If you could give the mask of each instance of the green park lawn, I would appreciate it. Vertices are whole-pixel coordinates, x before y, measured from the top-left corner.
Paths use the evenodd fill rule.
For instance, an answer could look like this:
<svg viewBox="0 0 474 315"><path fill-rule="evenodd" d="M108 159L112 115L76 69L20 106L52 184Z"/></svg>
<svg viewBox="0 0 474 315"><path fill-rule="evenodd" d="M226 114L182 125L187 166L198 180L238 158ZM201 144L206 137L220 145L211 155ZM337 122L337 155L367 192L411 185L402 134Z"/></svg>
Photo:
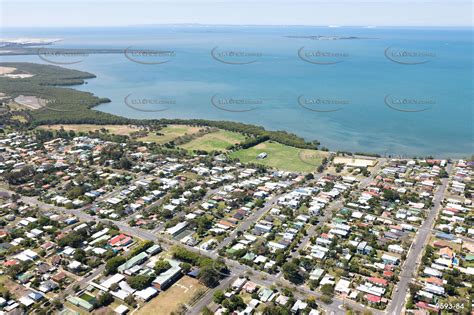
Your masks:
<svg viewBox="0 0 474 315"><path fill-rule="evenodd" d="M282 170L298 172L310 172L315 171L317 167L321 164L322 160L328 154L322 151L296 148L271 141L266 141L251 148L237 151L230 154L231 158L238 158L243 163L255 163ZM264 152L269 155L263 159L258 159L255 157Z"/></svg>
<svg viewBox="0 0 474 315"><path fill-rule="evenodd" d="M180 146L182 148L189 150L217 151L225 151L231 145L243 142L246 138L245 136L239 133L223 130L218 130L220 131L208 133L191 141Z"/></svg>
<svg viewBox="0 0 474 315"><path fill-rule="evenodd" d="M168 125L157 132L164 135L158 135L154 132L150 132L146 137L139 138L138 140L146 142L154 142L160 144L164 144L169 142L177 138L186 134L190 135L198 132L201 128L199 127L183 125Z"/></svg>

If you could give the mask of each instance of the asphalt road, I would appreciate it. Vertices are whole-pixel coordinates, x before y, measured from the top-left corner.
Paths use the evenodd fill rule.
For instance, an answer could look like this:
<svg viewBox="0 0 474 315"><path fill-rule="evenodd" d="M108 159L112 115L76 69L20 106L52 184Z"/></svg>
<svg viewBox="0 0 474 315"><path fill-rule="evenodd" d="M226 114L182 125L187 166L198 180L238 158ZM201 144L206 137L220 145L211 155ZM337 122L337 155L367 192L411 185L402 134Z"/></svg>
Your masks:
<svg viewBox="0 0 474 315"><path fill-rule="evenodd" d="M151 240L159 243L163 248L168 249L174 245L178 245L184 247L189 250L209 257L215 259L221 257L213 252L205 252L193 247L187 246L177 241L168 239L154 234L150 231L135 227L131 227L127 224L123 222L112 221L107 219L96 218L81 211L81 209L67 209L44 203L33 197L22 196L22 200L26 203L38 206L46 210L52 210L66 214L74 215L84 221L91 221L112 222L125 233L146 240ZM310 295L320 297L321 293L313 291L306 287L297 286L282 278L267 273L263 271L259 271L230 259L222 258L231 271L231 277L246 275L252 275L252 280L261 285L269 286L273 284L290 288L297 292L297 297L306 298ZM344 303L343 300L335 297L332 304L322 306L327 310L329 314L346 314L342 307ZM366 310L361 305L352 301L346 301L345 304L356 310ZM195 312L203 304L198 302L193 307L191 311ZM222 284L222 289L231 283L228 277ZM213 298L211 293L206 294L207 299ZM375 310L374 314L383 314ZM93 278L86 277L89 280ZM10 190L6 192L12 193ZM85 284L86 279L83 279Z"/></svg>
<svg viewBox="0 0 474 315"><path fill-rule="evenodd" d="M416 270L423 253L423 251L431 233L443 199L448 183L448 178L442 179L442 183L434 195L434 204L427 217L419 229L410 249L400 274L400 280L397 285L395 292L392 297L391 301L387 308L387 314L401 314L403 309L410 282L415 274ZM451 173L452 168L452 164L449 164L447 168L448 173Z"/></svg>
<svg viewBox="0 0 474 315"><path fill-rule="evenodd" d="M174 245L179 245L191 251L216 259L220 257L215 251L209 252L200 250L200 249L182 244L178 241L154 234L153 232L136 227L131 227L125 222L108 220L95 217L82 211L89 207L74 209L68 209L44 203L33 197L22 196L22 200L26 203L38 206L45 210L53 210L61 213L73 215L84 221L92 221L111 222L117 226L124 233L146 240L150 240L155 242L159 242L162 247L166 249ZM222 281L219 287L224 288L231 284L230 279L242 275L251 275L251 279L258 284L268 286L274 285L286 287L292 289L297 297L304 299L310 296L322 297L321 293L311 290L305 286L297 286L281 277L257 270L233 260L221 257L229 268L232 276ZM277 195L265 203L264 207L255 212L250 216L235 229L233 234L227 238L219 245L218 249L227 246L237 235L237 231L245 231L271 208L277 201L281 195ZM356 302L335 297L330 305L320 304L330 314L345 314L344 304L355 310L363 311L368 309L368 308ZM212 290L203 297L203 302L199 301L194 305L190 311L193 314L198 314L207 301L211 301L214 290ZM385 313L371 308L372 314L383 314ZM91 279L92 274L87 281L83 278L84 283ZM4 190L7 192L12 193L12 191Z"/></svg>
<svg viewBox="0 0 474 315"><path fill-rule="evenodd" d="M203 308L208 305L212 302L214 293L218 290L222 290L223 291L232 284L232 282L238 277L228 277L220 282L220 284L216 287L212 289L211 289L192 306L193 307L188 308L187 312L185 313L192 315L198 315Z"/></svg>
<svg viewBox="0 0 474 315"><path fill-rule="evenodd" d="M363 190L364 189L372 182L379 171L385 164L387 160L380 158L377 159L378 162L373 169L372 168L370 176L362 180L361 181L359 184L359 189Z"/></svg>
<svg viewBox="0 0 474 315"><path fill-rule="evenodd" d="M324 214L316 225L312 225L309 229L305 237L303 238L298 247L295 251L291 253L291 258L295 258L300 256L299 251L303 249L307 246L310 241L311 238L314 234L317 228L325 224L333 216L333 211L342 208L343 204L345 203L341 200L337 200L330 203L324 210L323 208Z"/></svg>
<svg viewBox="0 0 474 315"><path fill-rule="evenodd" d="M93 271L93 273L77 282L71 284L68 288L64 290L60 296L63 299L67 298L70 295L74 294L74 292L73 288L77 285L82 289L87 286L89 282L98 276L103 272L105 268L105 264L103 264L97 268Z"/></svg>
<svg viewBox="0 0 474 315"><path fill-rule="evenodd" d="M229 236L225 238L222 242L219 243L215 250L218 251L231 243L237 236L239 232L243 232L249 229L251 225L258 221L265 213L277 203L278 198L282 196L281 194L278 194L265 203L263 207L254 212L248 217L243 219L241 223L231 232Z"/></svg>

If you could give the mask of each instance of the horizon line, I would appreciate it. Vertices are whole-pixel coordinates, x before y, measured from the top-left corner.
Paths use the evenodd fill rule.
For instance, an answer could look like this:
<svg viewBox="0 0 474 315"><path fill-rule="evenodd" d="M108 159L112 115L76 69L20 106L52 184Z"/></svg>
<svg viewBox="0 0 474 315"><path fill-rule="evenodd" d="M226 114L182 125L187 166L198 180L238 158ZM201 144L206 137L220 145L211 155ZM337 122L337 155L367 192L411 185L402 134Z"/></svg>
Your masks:
<svg viewBox="0 0 474 315"><path fill-rule="evenodd" d="M35 25L13 26L7 26L3 25L2 28L29 28L33 27L40 28L89 28L102 27L106 28L129 27L163 26L189 26L212 27L289 27L315 27L338 28L357 27L370 29L371 28L474 28L474 25L368 25L364 24L358 25L342 25L334 24L336 25L298 24L234 24L192 23L154 23L152 24L139 24L117 25L65 25L43 26Z"/></svg>

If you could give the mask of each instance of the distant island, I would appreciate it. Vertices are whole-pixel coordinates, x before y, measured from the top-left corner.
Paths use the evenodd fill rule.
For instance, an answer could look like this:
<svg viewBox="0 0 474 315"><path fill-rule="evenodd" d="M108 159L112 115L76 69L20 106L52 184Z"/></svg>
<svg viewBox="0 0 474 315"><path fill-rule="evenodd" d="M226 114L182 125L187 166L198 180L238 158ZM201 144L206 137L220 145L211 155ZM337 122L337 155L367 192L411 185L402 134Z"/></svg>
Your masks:
<svg viewBox="0 0 474 315"><path fill-rule="evenodd" d="M93 54L123 54L125 50L123 49L115 49L89 48L85 49L79 48L52 48L36 47L14 46L5 46L0 48L0 55L6 56L17 55L40 55L73 56L83 56Z"/></svg>
<svg viewBox="0 0 474 315"><path fill-rule="evenodd" d="M0 39L0 47L27 47L36 46L51 45L57 42L62 40L63 39L56 38L52 39L42 38L26 38L6 39L2 39L4 38Z"/></svg>
<svg viewBox="0 0 474 315"><path fill-rule="evenodd" d="M86 49L76 48L46 48L43 46L50 46L62 40L57 38L53 39L41 38L18 38L14 39L0 39L0 55L30 55L45 54L68 55L72 55L79 54L83 55L90 54L119 53L123 53L124 49L100 49L90 48Z"/></svg>
<svg viewBox="0 0 474 315"><path fill-rule="evenodd" d="M63 39L52 39L30 38L19 38L17 39L0 39L0 56L25 55L38 55L47 57L50 56L70 56L86 56L92 54L136 54L140 55L146 53L162 54L173 53L169 51L154 50L132 49L131 47L123 49L119 48L63 48L43 47L46 46L51 46Z"/></svg>

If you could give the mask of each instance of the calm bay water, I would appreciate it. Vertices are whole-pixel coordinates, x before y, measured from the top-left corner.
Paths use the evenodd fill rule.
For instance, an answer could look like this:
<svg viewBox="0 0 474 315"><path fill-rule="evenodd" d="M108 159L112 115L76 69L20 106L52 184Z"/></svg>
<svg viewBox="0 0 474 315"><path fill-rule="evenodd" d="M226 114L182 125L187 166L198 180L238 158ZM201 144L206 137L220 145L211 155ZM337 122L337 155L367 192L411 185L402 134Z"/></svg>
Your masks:
<svg viewBox="0 0 474 315"><path fill-rule="evenodd" d="M92 54L83 58L71 56L61 60L82 61L64 66L94 73L98 77L77 88L113 100L108 104L100 105L97 110L132 118L199 118L217 120L231 120L260 125L272 130L287 130L310 140L316 139L329 149L404 155L434 155L442 157L457 157L470 156L473 152L473 44L472 29L410 29L406 28L248 27L158 26L152 27L65 29L3 29L1 37L43 37L64 39L51 47L72 48L129 48L128 54ZM48 63L36 56L1 57L1 61L24 61ZM318 39L310 36L326 36Z"/></svg>

